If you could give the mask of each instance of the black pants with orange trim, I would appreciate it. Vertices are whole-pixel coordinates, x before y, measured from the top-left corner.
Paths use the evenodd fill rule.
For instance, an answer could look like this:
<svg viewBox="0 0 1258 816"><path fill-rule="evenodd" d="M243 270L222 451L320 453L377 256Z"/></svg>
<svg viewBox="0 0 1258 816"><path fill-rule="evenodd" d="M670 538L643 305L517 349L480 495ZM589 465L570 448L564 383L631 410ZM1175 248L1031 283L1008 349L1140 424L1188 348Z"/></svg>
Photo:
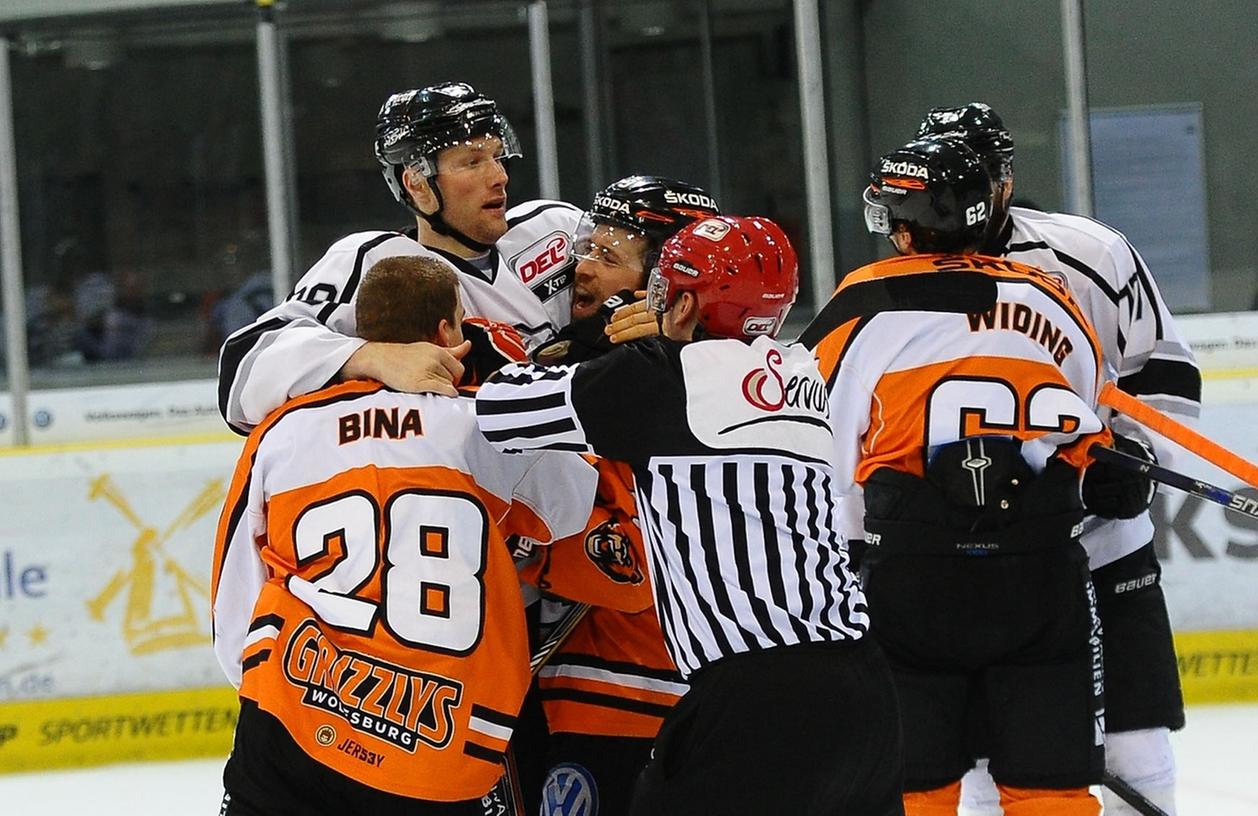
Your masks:
<svg viewBox="0 0 1258 816"><path fill-rule="evenodd" d="M690 676L691 688L665 719L656 741L653 758L639 779L630 811L632 816L761 816L772 814L806 816L903 816L900 727L891 677L881 650L867 637L855 642L813 643L775 648L723 658Z"/></svg>
<svg viewBox="0 0 1258 816"><path fill-rule="evenodd" d="M893 547L874 547L866 554L862 569L873 634L885 650L894 675L901 708L905 745L905 791L926 791L958 781L980 756L990 756L990 773L999 784L1027 788L1063 789L1099 784L1103 768L1103 671L1099 621L1085 553L1076 540L1058 546L1021 553L983 556L938 556L895 553Z"/></svg>
<svg viewBox="0 0 1258 816"><path fill-rule="evenodd" d="M233 748L223 773L225 793L219 816L288 816L292 814L342 816L483 816L501 812L491 803L479 799L460 802L435 802L396 795L371 788L337 772L309 757L290 736L280 721L248 699L242 699Z"/></svg>

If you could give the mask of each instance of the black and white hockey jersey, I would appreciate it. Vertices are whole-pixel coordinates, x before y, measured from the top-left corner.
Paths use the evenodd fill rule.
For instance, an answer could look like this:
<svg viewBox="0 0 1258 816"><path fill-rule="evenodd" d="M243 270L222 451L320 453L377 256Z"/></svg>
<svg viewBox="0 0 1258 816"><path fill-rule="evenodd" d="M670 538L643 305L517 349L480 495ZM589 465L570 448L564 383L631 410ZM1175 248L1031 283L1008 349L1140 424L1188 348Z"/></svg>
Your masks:
<svg viewBox="0 0 1258 816"><path fill-rule="evenodd" d="M457 270L465 313L509 324L519 331L529 349L549 339L569 321L575 261L571 254L573 234L582 211L564 202L537 200L514 206L507 214L508 230L490 251L487 263L479 266L444 251L423 247L412 235L387 231L359 232L340 239L303 275L288 298L224 341L219 360L219 407L227 423L240 432L247 432L288 399L321 388L333 380L346 361L365 342L356 336L355 304L358 286L364 273L377 261L391 256L428 256L446 260Z"/></svg>
<svg viewBox="0 0 1258 816"><path fill-rule="evenodd" d="M629 463L634 472L636 501L646 542L656 607L669 652L683 676L731 654L806 642L858 639L868 631L864 599L835 526L836 485L829 459L833 448L825 384L809 351L761 337L749 345L732 339L685 343L657 338L631 344L575 366L508 365L482 387L477 398L478 423L487 440L501 450L546 449L592 453Z"/></svg>
<svg viewBox="0 0 1258 816"><path fill-rule="evenodd" d="M1154 281L1140 255L1121 233L1091 218L1015 207L996 242L984 250L984 254L1001 255L1062 277L1093 326L1101 344L1103 361L1122 390L1183 421L1193 422L1200 412L1201 375L1191 350L1178 331ZM1082 542L1089 554L1092 569L1108 564L1150 542L1154 532L1148 512L1129 520L1088 519ZM1151 441L1160 462L1173 468L1181 450L1149 434L1122 415L1112 417L1115 432Z"/></svg>

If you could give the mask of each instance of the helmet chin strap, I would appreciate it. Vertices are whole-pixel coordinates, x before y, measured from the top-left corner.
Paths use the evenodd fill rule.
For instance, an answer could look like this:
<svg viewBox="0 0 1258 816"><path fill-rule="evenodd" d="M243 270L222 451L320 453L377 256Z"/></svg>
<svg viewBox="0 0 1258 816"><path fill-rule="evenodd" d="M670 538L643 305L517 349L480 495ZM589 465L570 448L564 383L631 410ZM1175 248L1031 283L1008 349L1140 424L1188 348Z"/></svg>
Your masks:
<svg viewBox="0 0 1258 816"><path fill-rule="evenodd" d="M437 207L431 214L422 212L417 207L412 207L420 217L424 219L435 232L454 239L478 255L487 252L492 248L491 245L478 242L452 226L442 217L441 213L444 208L444 199L435 175L427 179L437 201Z"/></svg>

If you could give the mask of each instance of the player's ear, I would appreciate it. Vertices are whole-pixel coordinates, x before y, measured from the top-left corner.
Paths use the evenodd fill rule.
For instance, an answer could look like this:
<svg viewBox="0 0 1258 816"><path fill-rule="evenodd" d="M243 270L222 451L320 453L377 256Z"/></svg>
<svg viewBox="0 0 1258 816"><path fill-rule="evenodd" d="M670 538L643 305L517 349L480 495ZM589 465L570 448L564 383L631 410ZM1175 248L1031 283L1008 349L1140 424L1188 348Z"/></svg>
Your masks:
<svg viewBox="0 0 1258 816"><path fill-rule="evenodd" d="M435 212L439 205L437 196L428 179L415 167L408 167L403 170L402 178L403 184L415 205L423 212L429 213Z"/></svg>
<svg viewBox="0 0 1258 816"><path fill-rule="evenodd" d="M693 318L697 320L698 312L698 302L697 297L693 292L687 291L683 291L679 295L674 303L675 315L678 324L684 324Z"/></svg>
<svg viewBox="0 0 1258 816"><path fill-rule="evenodd" d="M451 320L442 318L439 323L434 338L437 345L446 346L452 346L462 342L461 336L455 338L454 325Z"/></svg>

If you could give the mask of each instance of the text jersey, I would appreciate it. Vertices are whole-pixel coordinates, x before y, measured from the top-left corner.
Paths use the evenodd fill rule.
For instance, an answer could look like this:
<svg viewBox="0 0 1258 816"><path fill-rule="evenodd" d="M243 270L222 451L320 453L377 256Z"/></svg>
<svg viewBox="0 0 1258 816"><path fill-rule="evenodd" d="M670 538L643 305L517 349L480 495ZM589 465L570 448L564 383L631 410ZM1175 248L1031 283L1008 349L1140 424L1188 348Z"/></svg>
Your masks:
<svg viewBox="0 0 1258 816"><path fill-rule="evenodd" d="M600 479L595 512L583 533L555 542L543 552L538 583L542 590L566 599L593 604L548 663L539 670L538 687L550 731L598 736L655 738L666 714L688 689L669 656L651 599L649 567L633 500L633 474L626 463L598 459Z"/></svg>
<svg viewBox="0 0 1258 816"><path fill-rule="evenodd" d="M1094 412L1102 377L1099 345L1084 315L1059 279L1033 268L1002 259L979 256L917 255L889 259L858 269L845 277L834 298L842 298L846 287L881 278L902 275L946 275L953 271L977 271L992 277L997 283L997 304L985 314L891 311L848 321L828 334L816 347L821 370L829 382L835 443L835 473L841 484L862 484L881 466L923 477L930 450L975 435L1009 436L1022 440L1022 454L1037 473L1055 453L1081 469L1088 463L1087 448L1095 441L1108 441L1108 434Z"/></svg>
<svg viewBox="0 0 1258 816"><path fill-rule="evenodd" d="M835 528L835 483L829 459L833 448L824 383L808 350L760 338L749 344L729 339L683 343L657 338L630 344L573 367L507 366L484 385L477 396L478 422L487 439L501 450L543 449L588 452L630 464L634 472L637 509L646 541L654 600L669 653L684 678L713 661L735 654L800 643L859 639L869 628L864 601Z"/></svg>
<svg viewBox="0 0 1258 816"><path fill-rule="evenodd" d="M303 276L287 299L229 337L224 343L219 360L219 407L227 423L245 433L287 400L332 383L343 365L365 341L357 337L355 314L356 296L361 277L378 261L392 256L427 256L447 261L456 270L466 314L509 324L520 333L529 349L548 339L569 322L575 259L571 257L572 235L582 211L564 202L537 200L518 205L507 213L508 230L490 251L486 270L444 251L424 247L411 236L398 232L376 231L355 233L338 240Z"/></svg>
<svg viewBox="0 0 1258 816"><path fill-rule="evenodd" d="M470 399L401 394L360 379L292 400L249 435L217 531L212 600L215 653L229 680L247 697L280 720L297 743L315 760L374 789L430 800L462 800L482 796L500 776L502 757L529 680L528 641L517 575L503 536L516 533L543 542L583 529L592 507L596 471L577 456L505 457L487 445L477 432Z"/></svg>
<svg viewBox="0 0 1258 816"><path fill-rule="evenodd" d="M1139 254L1121 233L1097 221L1080 216L1014 207L1002 233L986 254L1001 255L1063 277L1096 332L1101 345L1104 364L1115 373L1120 388L1156 408L1192 425L1200 412L1201 376L1192 352L1180 334L1156 284ZM1124 556L1152 540L1153 528L1148 511L1132 519L1087 518L1082 543L1088 552L1093 570ZM1180 448L1119 414L1110 418L1116 432L1150 441L1161 463L1175 470L1185 455Z"/></svg>

